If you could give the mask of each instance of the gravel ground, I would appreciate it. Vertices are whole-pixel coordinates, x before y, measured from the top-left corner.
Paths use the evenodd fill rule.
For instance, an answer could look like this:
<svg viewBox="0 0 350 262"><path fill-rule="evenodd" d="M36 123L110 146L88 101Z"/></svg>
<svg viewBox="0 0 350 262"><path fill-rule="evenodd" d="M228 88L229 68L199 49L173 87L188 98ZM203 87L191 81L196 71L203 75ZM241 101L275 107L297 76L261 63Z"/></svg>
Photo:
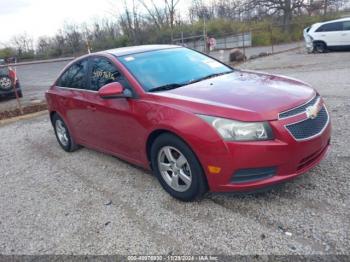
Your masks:
<svg viewBox="0 0 350 262"><path fill-rule="evenodd" d="M310 83L325 97L333 122L332 148L327 158L311 171L295 180L269 192L254 195L208 194L201 202L185 203L174 200L162 190L157 181L151 174L113 157L87 149L82 149L73 153L66 153L58 147L47 115L0 125L0 134L4 139L0 140L0 254L222 254L230 255L237 254L350 254L349 192L350 150L348 145L350 134L350 53L332 53L321 55L309 55L302 53L290 52L257 60L244 64L243 68L256 69L297 77Z"/></svg>

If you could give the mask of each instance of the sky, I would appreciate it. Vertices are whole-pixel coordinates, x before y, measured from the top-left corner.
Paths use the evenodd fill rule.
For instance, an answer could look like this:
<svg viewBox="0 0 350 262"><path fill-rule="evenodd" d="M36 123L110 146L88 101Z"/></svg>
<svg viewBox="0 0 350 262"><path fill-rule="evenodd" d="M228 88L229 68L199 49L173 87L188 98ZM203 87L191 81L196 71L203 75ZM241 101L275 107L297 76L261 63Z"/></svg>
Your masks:
<svg viewBox="0 0 350 262"><path fill-rule="evenodd" d="M9 42L14 35L26 33L35 39L42 35L52 36L63 26L65 22L81 24L85 22L89 23L96 19L106 18L111 19L115 18L119 12L123 9L123 0L0 0L0 45ZM185 8L185 3L191 2L188 0L180 0L180 8ZM128 2L133 0L125 0Z"/></svg>
<svg viewBox="0 0 350 262"><path fill-rule="evenodd" d="M87 0L17 0L0 0L0 43L9 42L13 35L26 33L36 39L40 36L45 35L52 36L61 28L65 22L81 23L91 21L96 18L101 17L105 17L112 18L112 13L118 14L113 9L118 10L118 0L97 0L93 1ZM115 2L115 7L113 6L113 2Z"/></svg>

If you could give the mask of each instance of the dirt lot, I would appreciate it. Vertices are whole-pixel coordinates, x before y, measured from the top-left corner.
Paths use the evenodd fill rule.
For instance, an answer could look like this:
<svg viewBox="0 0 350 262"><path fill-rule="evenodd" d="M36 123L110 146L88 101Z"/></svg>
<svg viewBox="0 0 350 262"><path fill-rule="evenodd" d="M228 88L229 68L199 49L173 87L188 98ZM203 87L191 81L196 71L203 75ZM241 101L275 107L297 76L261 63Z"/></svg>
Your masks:
<svg viewBox="0 0 350 262"><path fill-rule="evenodd" d="M333 53L318 55L309 55L294 51L249 62L241 67L267 71L297 77L312 84L325 98L332 117L333 127L332 147L329 155L319 166L297 179L267 193L254 195L208 194L202 201L193 203L180 203L166 194L152 175L113 157L84 148L74 153L66 153L58 147L47 115L1 125L0 160L0 253L5 254L218 254L350 254L350 199L349 195L350 147L350 53Z"/></svg>

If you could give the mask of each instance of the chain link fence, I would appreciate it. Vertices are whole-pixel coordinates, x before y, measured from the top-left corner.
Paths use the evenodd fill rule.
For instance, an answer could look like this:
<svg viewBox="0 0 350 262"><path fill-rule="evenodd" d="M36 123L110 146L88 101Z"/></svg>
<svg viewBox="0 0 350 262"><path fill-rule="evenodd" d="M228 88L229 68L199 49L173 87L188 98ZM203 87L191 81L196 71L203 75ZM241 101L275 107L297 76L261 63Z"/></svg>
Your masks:
<svg viewBox="0 0 350 262"><path fill-rule="evenodd" d="M303 23L294 23L287 26L281 25L270 25L272 24L257 28L252 27L245 30L222 34L223 33L205 33L206 30L203 30L203 34L197 35L184 35L183 33L172 40L172 44L182 45L208 54L224 62L229 62L229 52L233 49L240 49L247 59L281 52L304 47L303 38L303 29L310 25Z"/></svg>

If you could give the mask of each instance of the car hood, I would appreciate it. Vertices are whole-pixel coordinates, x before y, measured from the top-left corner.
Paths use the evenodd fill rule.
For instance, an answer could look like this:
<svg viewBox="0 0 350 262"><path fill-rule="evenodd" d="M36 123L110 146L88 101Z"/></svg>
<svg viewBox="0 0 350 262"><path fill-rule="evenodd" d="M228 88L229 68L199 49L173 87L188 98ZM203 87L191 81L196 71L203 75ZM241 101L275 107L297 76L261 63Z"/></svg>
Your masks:
<svg viewBox="0 0 350 262"><path fill-rule="evenodd" d="M291 78L250 71L239 71L213 78L168 91L155 93L153 95L160 96L168 103L172 103L177 106L185 108L195 113L231 118L244 121L260 121L277 119L279 113L305 103L315 95L315 91L305 83Z"/></svg>

